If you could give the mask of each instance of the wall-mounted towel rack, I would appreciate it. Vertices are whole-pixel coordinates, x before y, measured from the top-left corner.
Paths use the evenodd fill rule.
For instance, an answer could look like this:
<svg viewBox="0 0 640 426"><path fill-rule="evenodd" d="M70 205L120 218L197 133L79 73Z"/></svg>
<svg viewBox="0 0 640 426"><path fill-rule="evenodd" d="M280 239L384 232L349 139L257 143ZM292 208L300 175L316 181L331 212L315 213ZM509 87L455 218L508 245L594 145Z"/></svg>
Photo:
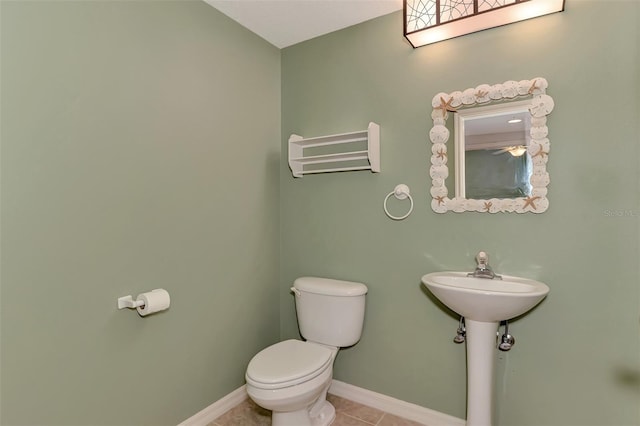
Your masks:
<svg viewBox="0 0 640 426"><path fill-rule="evenodd" d="M293 134L289 137L289 150L288 154L289 164L294 177L301 177L306 174L311 174L341 171L368 170L375 172L380 172L380 157L379 153L380 137L380 129L378 124L371 122L366 130L319 137L307 138ZM308 148L319 148L314 151Z"/></svg>

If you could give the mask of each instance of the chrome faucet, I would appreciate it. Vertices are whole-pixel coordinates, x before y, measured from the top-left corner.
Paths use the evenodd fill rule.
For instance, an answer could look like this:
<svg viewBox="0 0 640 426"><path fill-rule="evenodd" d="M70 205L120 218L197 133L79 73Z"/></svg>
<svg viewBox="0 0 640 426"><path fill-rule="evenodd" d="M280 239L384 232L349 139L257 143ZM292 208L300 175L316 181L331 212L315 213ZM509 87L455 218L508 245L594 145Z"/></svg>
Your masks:
<svg viewBox="0 0 640 426"><path fill-rule="evenodd" d="M468 273L467 276L479 278L490 279L503 279L500 275L495 274L492 269L488 264L488 254L482 251L477 254L476 258L477 266L473 273Z"/></svg>

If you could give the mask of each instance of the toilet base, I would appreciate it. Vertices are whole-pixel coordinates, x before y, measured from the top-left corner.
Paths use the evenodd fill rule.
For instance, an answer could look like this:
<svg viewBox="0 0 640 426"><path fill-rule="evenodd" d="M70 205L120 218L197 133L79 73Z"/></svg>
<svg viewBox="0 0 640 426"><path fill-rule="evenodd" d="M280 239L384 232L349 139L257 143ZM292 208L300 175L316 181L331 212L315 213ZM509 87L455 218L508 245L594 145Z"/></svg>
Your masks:
<svg viewBox="0 0 640 426"><path fill-rule="evenodd" d="M335 418L336 414L335 409L332 404L325 400L319 412L316 416L312 418L312 426L327 426L331 424Z"/></svg>
<svg viewBox="0 0 640 426"><path fill-rule="evenodd" d="M327 426L331 424L335 418L335 409L332 404L325 400L317 414L313 417L310 418L308 409L304 409L292 412L272 412L272 426Z"/></svg>

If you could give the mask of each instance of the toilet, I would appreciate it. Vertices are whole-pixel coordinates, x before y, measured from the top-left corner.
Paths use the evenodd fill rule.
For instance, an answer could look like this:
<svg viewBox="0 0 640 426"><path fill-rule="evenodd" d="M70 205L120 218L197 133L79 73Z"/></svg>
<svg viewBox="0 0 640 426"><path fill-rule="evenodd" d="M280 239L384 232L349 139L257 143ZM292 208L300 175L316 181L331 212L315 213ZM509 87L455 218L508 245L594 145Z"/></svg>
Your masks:
<svg viewBox="0 0 640 426"><path fill-rule="evenodd" d="M291 289L295 296L295 303L300 333L306 341L291 339L269 346L254 356L248 365L245 378L248 396L259 406L272 411L272 426L327 426L335 419L335 409L325 398L332 380L333 364L339 348L351 346L357 343L361 337L364 319L366 286L361 283L314 277L302 277L297 279Z"/></svg>

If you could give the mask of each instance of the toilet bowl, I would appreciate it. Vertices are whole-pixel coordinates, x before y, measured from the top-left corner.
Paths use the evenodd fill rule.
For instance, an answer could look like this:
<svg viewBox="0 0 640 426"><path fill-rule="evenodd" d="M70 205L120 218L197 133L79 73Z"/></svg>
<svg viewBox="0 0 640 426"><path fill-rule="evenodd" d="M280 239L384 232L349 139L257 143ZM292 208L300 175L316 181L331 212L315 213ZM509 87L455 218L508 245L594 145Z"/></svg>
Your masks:
<svg viewBox="0 0 640 426"><path fill-rule="evenodd" d="M364 284L323 278L303 277L295 281L292 290L296 297L296 308L301 335L307 339L306 341L291 339L267 347L253 357L249 364L245 375L248 395L258 405L272 411L272 426L328 426L335 417L335 409L325 398L332 380L333 364L340 347L352 346L360 339L364 320L365 295L368 289Z"/></svg>
<svg viewBox="0 0 640 426"><path fill-rule="evenodd" d="M287 340L269 347L257 354L250 362L246 372L247 392L252 400L262 407L272 411L272 426L327 426L335 419L335 410L326 399L326 393L332 381L333 364L338 348L328 348L317 344L295 340Z"/></svg>

